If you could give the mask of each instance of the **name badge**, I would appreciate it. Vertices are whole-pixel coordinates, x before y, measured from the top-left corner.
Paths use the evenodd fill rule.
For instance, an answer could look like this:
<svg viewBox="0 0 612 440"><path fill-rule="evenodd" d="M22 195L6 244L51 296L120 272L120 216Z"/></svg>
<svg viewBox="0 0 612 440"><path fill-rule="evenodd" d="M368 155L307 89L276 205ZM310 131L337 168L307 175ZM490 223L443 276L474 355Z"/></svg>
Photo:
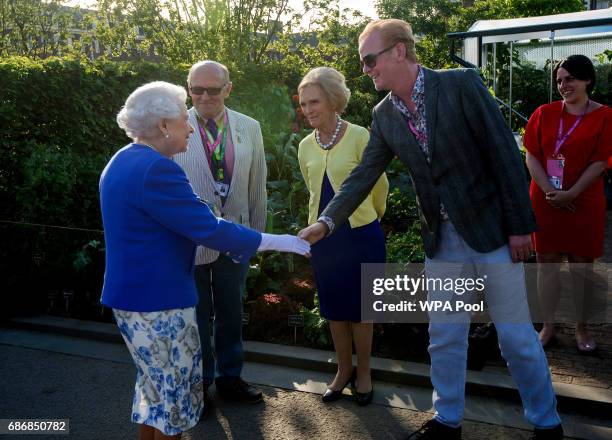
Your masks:
<svg viewBox="0 0 612 440"><path fill-rule="evenodd" d="M547 172L548 178L552 186L557 190L561 190L563 186L563 179L564 167L565 159L563 155L558 155L555 157L549 157L547 160Z"/></svg>
<svg viewBox="0 0 612 440"><path fill-rule="evenodd" d="M215 182L215 184L216 192L222 197L227 197L229 190L229 185L222 182Z"/></svg>

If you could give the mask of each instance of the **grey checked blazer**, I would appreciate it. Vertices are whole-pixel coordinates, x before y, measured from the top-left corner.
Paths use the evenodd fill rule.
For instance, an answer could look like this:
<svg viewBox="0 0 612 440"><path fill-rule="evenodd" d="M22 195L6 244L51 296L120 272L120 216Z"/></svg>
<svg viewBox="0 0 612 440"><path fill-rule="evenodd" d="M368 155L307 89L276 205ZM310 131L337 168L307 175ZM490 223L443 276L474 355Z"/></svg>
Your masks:
<svg viewBox="0 0 612 440"><path fill-rule="evenodd" d="M440 201L442 201L451 221L464 240L474 249L480 252L489 252L507 243L509 235L525 235L535 230L535 219L532 211L523 164L514 139L493 99L476 72L471 69L459 69L436 71L424 68L428 145L432 159L429 165L402 115L389 100L389 95L374 108L370 140L365 150L360 164L354 169L321 215L330 217L336 225L344 222L370 191L391 160L397 156L407 168L411 176L417 197L422 236L426 253L431 259L436 253L440 220Z"/></svg>
<svg viewBox="0 0 612 440"><path fill-rule="evenodd" d="M184 170L196 194L205 201L214 204L221 216L225 219L263 232L266 225L267 201L266 182L267 172L262 135L259 122L245 115L227 108L230 131L234 147L234 167L226 204L222 206L220 197L215 190L214 179L207 160L201 136L198 129L197 116L193 107L189 111L189 121L195 130L188 140L188 151L175 155L173 158ZM219 252L199 246L197 250L195 263L198 265L211 263L218 258Z"/></svg>

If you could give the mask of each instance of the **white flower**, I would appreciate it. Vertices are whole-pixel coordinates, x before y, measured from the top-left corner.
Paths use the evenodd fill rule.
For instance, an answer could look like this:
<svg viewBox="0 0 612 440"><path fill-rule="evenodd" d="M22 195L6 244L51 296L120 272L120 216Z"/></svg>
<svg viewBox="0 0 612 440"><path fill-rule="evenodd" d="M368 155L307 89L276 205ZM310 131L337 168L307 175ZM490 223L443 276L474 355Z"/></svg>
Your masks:
<svg viewBox="0 0 612 440"><path fill-rule="evenodd" d="M178 386L182 380L182 376L180 372L180 370L178 366L175 366L172 370L172 380L173 378L174 387L178 387Z"/></svg>
<svg viewBox="0 0 612 440"><path fill-rule="evenodd" d="M181 428L186 428L188 421L187 419L181 417L180 411L178 407L177 406L173 406L170 410L170 417L169 422L172 426L180 429Z"/></svg>
<svg viewBox="0 0 612 440"><path fill-rule="evenodd" d="M150 347L151 354L153 355L158 362L160 368L164 368L170 360L171 352L171 340L166 337L157 337L153 343Z"/></svg>
<svg viewBox="0 0 612 440"><path fill-rule="evenodd" d="M114 311L116 318L123 320L129 320L132 315L133 312L126 311L118 309L114 309Z"/></svg>
<svg viewBox="0 0 612 440"><path fill-rule="evenodd" d="M197 409L198 408L203 404L203 390L204 386L202 381L199 382L191 386L190 394L192 406Z"/></svg>
<svg viewBox="0 0 612 440"><path fill-rule="evenodd" d="M192 324L187 326L184 331L180 334L178 339L182 343L185 348L185 350L188 354L193 355L200 347L200 343L198 331L197 327Z"/></svg>
<svg viewBox="0 0 612 440"><path fill-rule="evenodd" d="M156 311L154 312L139 312L140 315L145 321L150 322L154 321L159 317L161 316L163 312Z"/></svg>
<svg viewBox="0 0 612 440"><path fill-rule="evenodd" d="M155 386L149 376L141 375L139 381L139 385L142 391L144 397L147 401L152 403L156 403L160 401L160 397Z"/></svg>

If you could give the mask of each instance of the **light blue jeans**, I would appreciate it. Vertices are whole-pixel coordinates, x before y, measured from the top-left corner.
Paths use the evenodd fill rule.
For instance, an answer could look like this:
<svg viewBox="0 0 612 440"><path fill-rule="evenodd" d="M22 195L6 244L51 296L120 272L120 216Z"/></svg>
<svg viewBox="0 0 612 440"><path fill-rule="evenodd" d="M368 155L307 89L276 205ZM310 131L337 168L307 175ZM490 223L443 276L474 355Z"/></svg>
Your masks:
<svg viewBox="0 0 612 440"><path fill-rule="evenodd" d="M547 360L531 320L526 295L525 278L523 264L513 264L507 244L489 253L480 253L471 248L462 238L449 220L441 225L439 246L434 258L426 260L425 267L427 278L458 278L481 277L486 273L485 288L485 300L496 327L501 352L518 387L527 420L537 428L552 428L560 423ZM454 313L438 311L429 313L430 321L429 330L430 340L429 351L431 359L431 380L434 388L433 399L436 421L455 428L461 424L464 410L468 335L470 324L470 314L466 312ZM465 295L459 297L452 292L438 291L428 291L428 299L463 300Z"/></svg>

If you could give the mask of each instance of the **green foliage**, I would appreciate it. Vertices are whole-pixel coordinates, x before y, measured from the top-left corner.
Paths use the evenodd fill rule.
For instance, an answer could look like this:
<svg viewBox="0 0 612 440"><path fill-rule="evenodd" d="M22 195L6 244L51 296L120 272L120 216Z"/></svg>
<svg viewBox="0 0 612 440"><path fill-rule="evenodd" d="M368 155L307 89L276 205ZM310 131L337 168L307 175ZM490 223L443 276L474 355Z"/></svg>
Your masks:
<svg viewBox="0 0 612 440"><path fill-rule="evenodd" d="M98 198L98 183L101 171L112 154L129 141L115 123L116 113L132 90L150 79L166 79L175 82L187 73L181 69L173 70L150 63L117 63L100 61L95 63L75 58L36 60L20 57L0 58L0 124L3 128L3 135L0 139L0 219L5 220L98 230L102 229ZM72 258L76 251L93 238L101 239L102 234L75 230L44 229L14 225L2 229L0 238L7 250L0 255L0 265L11 275L5 278L7 287L17 287L25 291L31 279L35 277L43 288L31 288L40 295L52 287L63 288L62 283L73 283L75 278ZM101 277L81 280L90 286L99 284ZM32 278L24 268L38 271ZM37 267L30 264L37 254Z"/></svg>
<svg viewBox="0 0 612 440"><path fill-rule="evenodd" d="M448 56L449 51L446 33L450 31L449 23L459 12L462 4L448 0L426 0L411 2L396 0L379 0L376 4L380 18L400 18L410 23L414 34L418 42L416 49L419 62L431 68L451 68L451 62Z"/></svg>
<svg viewBox="0 0 612 440"><path fill-rule="evenodd" d="M95 14L89 18L95 26L89 36L96 39L107 49L111 49L110 56L130 56L146 54L153 54L171 63L193 62L203 59L215 59L233 68L242 64L261 64L273 39L282 29L279 25L281 16L292 13L286 0L186 0L178 2L171 0L98 0Z"/></svg>
<svg viewBox="0 0 612 440"><path fill-rule="evenodd" d="M415 199L413 192L409 187L403 185L403 189L397 186L390 191L387 201L387 209L382 222L383 229L390 230L386 237L387 259L388 263L398 263L403 264L411 262L423 262L425 257L424 250L420 233L420 224Z"/></svg>
<svg viewBox="0 0 612 440"><path fill-rule="evenodd" d="M609 63L612 62L612 50L606 49L603 53L599 54L596 55L596 58L600 64L603 64L607 62Z"/></svg>
<svg viewBox="0 0 612 440"><path fill-rule="evenodd" d="M280 142L270 147L267 153L267 160L269 164L268 175L268 187L271 194L278 193L280 197L272 200L271 211L273 212L275 228L282 227L286 223L296 222L298 224L304 220L304 215L308 212L303 209L307 204L307 193L299 167L297 156L297 146L302 137L299 133L293 133L281 137ZM278 216L282 214L283 221L279 221Z"/></svg>
<svg viewBox="0 0 612 440"><path fill-rule="evenodd" d="M320 308L318 296L315 296L314 301L314 308L310 309L305 307L301 308L300 312L304 317L304 335L306 340L318 347L327 348L333 346L329 326L329 322L320 315Z"/></svg>
<svg viewBox="0 0 612 440"><path fill-rule="evenodd" d="M595 65L596 81L596 85L591 95L595 101L609 105L612 101L612 63L609 62L602 65ZM609 55L612 56L612 51Z"/></svg>
<svg viewBox="0 0 612 440"><path fill-rule="evenodd" d="M297 87L303 76L314 67L326 66L335 68L345 76L347 85L352 94L344 115L348 121L367 127L371 124L371 109L384 95L376 92L370 79L361 72L356 40L368 21L360 14L350 9L339 10L337 1L328 2L322 1L309 1L305 3L306 11L314 11L314 17L309 30L296 34L288 31L280 35L270 48L271 57L266 61L265 66L271 76L286 84L292 93L297 93Z"/></svg>
<svg viewBox="0 0 612 440"><path fill-rule="evenodd" d="M420 222L414 221L409 230L402 232L392 232L388 234L386 238L387 256L387 262L400 264L413 263L421 263L425 261L425 254L420 233Z"/></svg>
<svg viewBox="0 0 612 440"><path fill-rule="evenodd" d="M448 31L448 21L460 11L461 7L460 2L456 2L449 0L424 0L409 2L398 0L380 0L376 2L377 12L381 18L400 18L410 23L414 34L420 36L428 36L438 39L443 39Z"/></svg>
<svg viewBox="0 0 612 440"><path fill-rule="evenodd" d="M156 79L184 85L189 64L200 59L215 59L229 66L234 87L227 105L260 121L268 166L268 232L295 233L307 223L308 195L296 160L299 141L308 133L301 129L301 119L290 98L305 73L316 66L332 66L344 74L352 95L344 117L355 124L370 126L372 108L382 97L360 69L356 39L367 21L353 10L339 10L337 1L308 0L305 7L316 12L310 30L294 34L297 15L282 29L274 22L284 13L292 14L285 0L98 0L96 12L63 8L58 0L0 1L0 124L4 130L0 143L0 219L101 229L97 190L100 171L113 153L129 141L115 123L116 114L135 87ZM450 0L425 0L417 2L379 0L377 6L380 16L409 20L417 37L417 55L424 65L434 68L449 68L447 32L464 31L477 20L560 13L581 10L581 0L477 0L472 9ZM84 284L103 251L92 242L101 238L97 233L24 229L2 225L0 259L9 287L34 278L31 271L37 271L39 285L61 287L62 280L78 275ZM423 255L412 185L404 167L395 160L387 171L392 188L383 225L387 234L389 262L423 261ZM514 106L527 115L547 100L548 73L520 61L515 65ZM294 270L294 256L269 252L259 256L252 268L249 283L257 292L281 289L282 276ZM314 343L330 347L329 331L317 308L305 310L307 338ZM610 68L611 52L600 53L594 100L610 102ZM498 63L499 94L504 97L509 54L500 47ZM102 46L98 61L92 63L94 40ZM80 38L68 42L72 27L84 30ZM141 61L145 56L157 62Z"/></svg>
<svg viewBox="0 0 612 440"><path fill-rule="evenodd" d="M20 57L0 59L0 81L4 86L0 92L0 123L4 128L0 144L0 194L2 219L102 230L98 199L98 182L101 171L114 152L129 141L117 126L115 116L127 97L136 87L152 80L164 80L179 84L184 83L188 67L146 62L116 62L101 60L94 62L76 58L36 60ZM268 180L270 230L279 233L296 232L306 224L308 197L297 162L297 147L304 134L290 132L295 113L286 87L269 80L264 71L247 68L233 75L234 89L227 105L259 120L262 130L269 172ZM72 254L91 239L79 231L71 231L54 240L33 233L23 251L12 248L27 260L32 249L39 249L45 256L43 264L54 258L59 268L57 272L67 274L63 268L73 267ZM266 253L254 266L254 272L259 275L252 282L261 290L281 287L272 281L279 275L293 270L294 257L286 254ZM2 253L1 262L7 269L18 261L14 255ZM14 228L2 230L3 242L9 243L14 232Z"/></svg>
<svg viewBox="0 0 612 440"><path fill-rule="evenodd" d="M75 255L73 263L74 268L78 271L82 271L90 265L92 264L92 253L104 251L102 247L102 242L99 240L92 240L82 246L82 247Z"/></svg>
<svg viewBox="0 0 612 440"><path fill-rule="evenodd" d="M585 9L581 0L560 0L552 2L548 0L475 0L473 6L464 7L461 2L446 0L423 0L411 2L400 0L377 0L376 5L380 18L400 18L410 23L417 41L417 55L421 63L431 68L439 69L453 67L448 55L449 49L446 34L450 32L467 31L472 24L479 20L496 19L536 16L579 11Z"/></svg>
<svg viewBox="0 0 612 440"><path fill-rule="evenodd" d="M288 89L285 85L275 81L270 81L269 76L265 68L258 68L254 66L245 66L244 70L235 70L231 72L233 85L232 92L227 102L228 106L257 120L260 124L265 145L267 149L271 145L281 142L286 135L295 116Z"/></svg>
<svg viewBox="0 0 612 440"><path fill-rule="evenodd" d="M297 146L304 135L297 133L286 133L282 132L278 134L276 143L268 144L266 150L266 159L268 167L268 178L267 182L268 198L268 217L267 232L281 234L290 233L295 234L307 224L308 206L308 194L299 167L297 156ZM299 258L290 253L262 253L257 256L258 260L258 270L254 273L259 277L249 281L253 287L278 289L282 286L274 279L294 271L294 258Z"/></svg>
<svg viewBox="0 0 612 440"><path fill-rule="evenodd" d="M399 187L394 187L389 193L387 200L387 208L383 220L383 224L384 226L388 225L398 232L408 230L415 221L418 221L418 215L414 196L409 192L402 191Z"/></svg>
<svg viewBox="0 0 612 440"><path fill-rule="evenodd" d="M76 175L78 167L75 162L76 156L69 150L64 152L60 147L35 144L32 149L30 156L23 161L23 173L24 179L23 183L16 191L16 200L20 210L18 217L33 221L45 221L56 222L62 219L65 212L69 212L74 200L73 188L76 182Z"/></svg>
<svg viewBox="0 0 612 440"><path fill-rule="evenodd" d="M351 96L345 112L344 118L349 121L357 125L364 127L370 127L372 119L372 110L377 103L382 99L381 96L374 91L369 91L363 92L359 89L352 89ZM369 78L367 78L370 84L371 82Z"/></svg>
<svg viewBox="0 0 612 440"><path fill-rule="evenodd" d="M20 57L0 58L0 82L4 85L0 91L0 124L3 128L3 135L0 140L0 196L2 217L11 219L59 221L63 224L86 226L101 229L97 198L97 182L103 166L113 152L129 141L115 123L115 116L128 95L138 86L153 79L182 82L187 70L144 62L120 63L100 61L93 63L75 58L36 60Z"/></svg>
<svg viewBox="0 0 612 440"><path fill-rule="evenodd" d="M513 108L528 118L539 106L549 102L550 66L548 60L543 69L538 69L531 63L521 60L516 50L513 57L513 78L512 82L513 92ZM612 89L610 85L612 73L612 63L595 64L596 84L595 88L591 94L591 98L597 102L606 103L612 99ZM497 50L497 80L498 84L497 95L507 102L509 95L509 45L499 43ZM526 125L526 122L516 116L513 120L513 130L517 131ZM553 85L552 101L561 99L557 87ZM487 70L485 77L492 78L492 72Z"/></svg>
<svg viewBox="0 0 612 440"><path fill-rule="evenodd" d="M465 31L474 23L479 20L489 20L550 15L582 11L584 10L584 5L582 0L557 0L553 1L545 0L475 0L474 5L468 8L461 8L460 13L456 15L451 25L454 31Z"/></svg>
<svg viewBox="0 0 612 440"><path fill-rule="evenodd" d="M33 57L56 56L72 52L76 47L69 43L70 29L77 27L80 15L78 10L62 7L62 0L1 0L0 5L0 56L21 55Z"/></svg>

